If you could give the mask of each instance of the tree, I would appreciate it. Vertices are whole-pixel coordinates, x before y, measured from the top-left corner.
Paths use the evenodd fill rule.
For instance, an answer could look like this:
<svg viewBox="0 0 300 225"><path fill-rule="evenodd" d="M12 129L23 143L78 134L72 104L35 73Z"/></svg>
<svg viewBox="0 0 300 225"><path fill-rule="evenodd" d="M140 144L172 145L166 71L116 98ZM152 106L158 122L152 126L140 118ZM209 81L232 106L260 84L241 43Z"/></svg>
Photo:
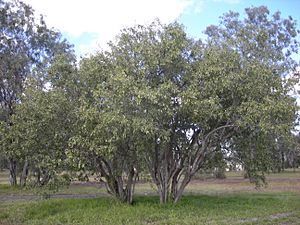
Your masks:
<svg viewBox="0 0 300 225"><path fill-rule="evenodd" d="M49 182L53 183L64 170L69 170L65 162L67 157L66 152L68 146L68 142L73 133L73 125L76 121L75 110L77 106L76 101L76 80L75 78L77 69L74 61L74 57L70 54L57 56L47 71L47 88L40 85L39 79L31 76L27 78L21 100L21 104L16 105L14 114L11 117L12 125L7 127L6 136L3 140L11 142L6 145L8 152L12 152L17 159L19 163L24 165L22 171L20 171L20 185L25 186L29 175L30 179L30 185L36 187L46 186Z"/></svg>
<svg viewBox="0 0 300 225"><path fill-rule="evenodd" d="M72 133L71 125L74 120L72 114L74 112L72 103L60 90L51 90L47 92L39 91L32 89L30 90L26 90L26 99L23 99L23 103L17 106L16 111L12 119L14 124L11 131L14 138L12 143L12 147L15 152L19 151L20 157L20 161L25 161L28 165L26 168L27 172L23 171L20 177L20 185L25 185L29 170L31 173L31 178L35 178L33 182L38 186L42 186L46 184L52 179L55 174L60 172L67 168L64 162L66 160L66 156L65 152L68 146L68 141Z"/></svg>
<svg viewBox="0 0 300 225"><path fill-rule="evenodd" d="M1 60L0 65L0 109L2 125L8 129L13 125L11 118L15 113L16 106L21 103L21 97L24 90L24 85L27 78L31 75L39 79L40 85L45 85L47 74L45 69L51 65L55 55L68 53L72 52L71 46L61 38L61 34L52 29L48 29L42 16L39 21L36 21L33 9L29 6L17 0L5 2L6 1L0 0L0 56ZM17 185L17 171L18 159L10 145L13 141L13 136L7 137L2 142L1 150L6 156L9 162L10 178L11 185ZM6 134L1 134L3 139Z"/></svg>
<svg viewBox="0 0 300 225"><path fill-rule="evenodd" d="M189 39L181 26L176 23L162 26L158 21L147 27L141 26L124 30L119 36L116 44L112 44L109 61L114 69L113 78L122 76L122 85L115 81L112 90L123 90L123 83L129 82L135 85L128 91L119 92L121 98L111 98L115 105L114 111L118 111L127 119L130 114L143 123L134 124L134 129L140 131L136 139L143 154L153 180L157 187L161 204L171 199L175 202L179 201L185 188L198 170L221 149L238 140L245 134L255 137L248 142L253 147L239 148L242 154L238 154L241 161L251 167L251 176L257 176L259 171L269 171L269 164L262 166L267 158L263 156L277 150L269 147L268 137L272 134L280 135L289 132L293 128L297 108L294 100L288 94L298 77L286 78L287 74L293 73L297 65L291 58L291 53L297 51L298 45L296 38L295 22L290 18L282 21L279 13L275 13L271 19L268 18L268 10L264 7L246 9L247 18L239 20L238 14L230 12L223 17L220 25L207 28L208 39L206 43ZM134 107L124 110L122 98L131 92L128 104L134 103ZM109 99L104 95L100 94L98 99ZM128 120L120 120L130 127ZM107 76L108 83L111 78Z"/></svg>
<svg viewBox="0 0 300 225"><path fill-rule="evenodd" d="M294 100L286 94L292 90L295 83L298 82L299 75L296 69L299 64L291 58L292 53L297 53L299 45L297 38L296 22L290 17L287 19L282 19L279 11L270 16L270 12L265 6L246 8L247 19L239 20L239 13L230 12L221 17L222 20L219 26L211 26L206 29L206 33L208 36L208 42L218 46L233 49L241 56L241 65L246 73L242 79L245 80L240 88L248 99L247 100L248 107L244 109L252 118L247 119L240 134L234 138L233 148L239 145L244 149L249 149L248 153L241 149L240 155L243 159L242 163L246 169L254 170L258 168L262 171L266 171L271 168L280 170L283 166L284 156L283 143L288 143L296 120L296 106ZM268 117L269 122L262 120L264 112ZM257 82L246 83L252 78ZM258 164L260 156L262 164ZM259 82L260 87L256 86ZM252 152L256 150L257 154ZM246 171L250 173L255 171Z"/></svg>
<svg viewBox="0 0 300 225"><path fill-rule="evenodd" d="M276 147L279 149L279 153L276 158L275 162L277 162L276 164L276 168L278 172L280 172L287 168L297 168L299 164L299 139L298 135L295 135L295 133L291 133L284 136L278 137L277 138L275 142L276 143Z"/></svg>
<svg viewBox="0 0 300 225"><path fill-rule="evenodd" d="M79 73L81 88L80 106L77 115L77 131L70 142L69 159L79 171L95 173L105 184L108 192L119 200L131 204L133 203L133 196L135 184L139 168L138 161L137 139L138 135L137 127L143 127L139 120L134 116L136 107L134 99L135 88L132 88L132 80L114 66L108 53L99 53L98 55L81 61Z"/></svg>
<svg viewBox="0 0 300 225"><path fill-rule="evenodd" d="M12 153L19 163L24 165L20 175L20 185L25 186L28 175L31 177L31 184L35 186L44 186L51 180L55 178L58 174L67 169L65 162L66 158L66 151L68 147L68 142L73 132L73 125L76 120L75 111L77 105L73 95L68 91L68 87L73 78L70 76L76 74L76 67L72 66L68 58L58 57L49 69L49 77L60 77L59 82L49 79L48 89L40 86L38 80L32 77L27 79L24 92L21 100L21 104L16 105L14 114L10 118L12 125L6 127L5 137L2 143L7 148L6 151ZM5 145L4 141L10 142ZM63 77L67 78L64 82ZM75 89L73 85L72 89Z"/></svg>
<svg viewBox="0 0 300 225"><path fill-rule="evenodd" d="M131 88L130 95L131 93L130 102L136 106L131 109L131 113L139 123L134 123L134 128L137 132L136 137L137 145L142 153L148 167L154 183L156 184L161 198L161 202L165 202L167 195L169 174L168 167L169 160L173 157L173 142L184 138L184 134L179 129L176 138L169 139L171 134L177 128L172 124L174 119L176 119L176 111L179 106L179 99L178 94L184 90L189 83L189 79L192 74L192 68L193 62L197 56L198 46L192 39L188 39L182 27L176 23L168 25L163 25L156 21L148 27L140 26L124 30L120 35L117 43L111 45L111 53L113 65L122 73L131 84L136 84ZM180 128L186 126L185 121L181 121Z"/></svg>

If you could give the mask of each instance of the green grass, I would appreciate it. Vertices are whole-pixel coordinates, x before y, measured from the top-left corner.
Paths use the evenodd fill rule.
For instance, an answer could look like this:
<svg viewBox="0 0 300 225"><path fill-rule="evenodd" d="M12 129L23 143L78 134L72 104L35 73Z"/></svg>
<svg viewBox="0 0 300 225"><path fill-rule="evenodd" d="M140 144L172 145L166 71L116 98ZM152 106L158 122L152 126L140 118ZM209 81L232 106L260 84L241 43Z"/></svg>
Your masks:
<svg viewBox="0 0 300 225"><path fill-rule="evenodd" d="M8 184L8 178L9 174L7 170L5 171L0 170L0 184Z"/></svg>
<svg viewBox="0 0 300 225"><path fill-rule="evenodd" d="M0 184L0 196L2 195L17 194L15 195L20 194L27 194L28 191L22 188L18 187L11 187L10 185L6 184ZM29 192L31 192L30 190Z"/></svg>
<svg viewBox="0 0 300 225"><path fill-rule="evenodd" d="M72 224L108 224L106 225L131 224L225 224L299 224L300 220L300 196L291 194L241 194L243 195L219 196L207 196L203 195L191 196L185 196L179 204L172 204L162 205L158 204L158 198L153 196L141 196L137 197L134 205L130 206L119 203L110 198L88 199L47 200L27 203L26 202L0 204L0 224Z"/></svg>
<svg viewBox="0 0 300 225"><path fill-rule="evenodd" d="M8 201L0 202L0 225L17 224L31 225L54 224L87 224L107 225L130 224L201 224L220 225L243 224L248 225L253 224L274 225L278 224L291 225L296 225L300 224L300 183L298 178L300 178L300 169L295 172L289 171L278 174L272 174L268 177L271 178L267 188L256 190L252 184L242 178L242 173L227 173L228 179L220 180L215 179L192 181L190 185L186 188L186 193L181 202L176 205L172 204L160 205L158 198L155 194L154 186L148 183L139 183L136 188L135 204L132 206L122 204L109 197L103 197L95 199L55 199L26 202L22 201L10 202ZM105 187L99 188L95 185L73 185L69 188L64 188L58 192L61 194L105 194ZM26 190L18 188L12 188L7 185L2 183L0 186L0 196L34 194L33 190Z"/></svg>
<svg viewBox="0 0 300 225"><path fill-rule="evenodd" d="M77 195L84 194L95 194L106 195L106 190L103 186L103 188L99 188L96 186L86 186L82 185L80 186L72 185L69 187L61 187L55 194ZM39 195L39 190L30 189L19 187L11 187L10 185L6 184L0 184L0 199L2 197L1 196L10 195L18 196L19 195Z"/></svg>

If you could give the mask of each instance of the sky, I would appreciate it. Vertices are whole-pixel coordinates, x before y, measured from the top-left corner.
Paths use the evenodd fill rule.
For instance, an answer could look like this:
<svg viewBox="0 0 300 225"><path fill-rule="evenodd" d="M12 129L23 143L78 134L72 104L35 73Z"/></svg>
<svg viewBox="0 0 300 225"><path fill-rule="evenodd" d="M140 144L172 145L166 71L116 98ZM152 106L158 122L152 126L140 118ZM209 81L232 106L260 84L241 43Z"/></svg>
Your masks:
<svg viewBox="0 0 300 225"><path fill-rule="evenodd" d="M169 23L175 20L184 25L187 32L191 37L198 38L204 38L203 32L208 25L214 24L218 24L219 17L230 10L239 12L242 16L246 7L264 5L268 7L271 13L281 11L283 17L291 16L299 22L298 26L300 30L300 0L83 0L22 0L34 8L36 13L44 15L47 25L59 30L68 41L74 45L77 56L86 56L94 53L98 50L107 48L106 43L115 38L122 28L133 26L137 24L148 24L157 18L164 23Z"/></svg>

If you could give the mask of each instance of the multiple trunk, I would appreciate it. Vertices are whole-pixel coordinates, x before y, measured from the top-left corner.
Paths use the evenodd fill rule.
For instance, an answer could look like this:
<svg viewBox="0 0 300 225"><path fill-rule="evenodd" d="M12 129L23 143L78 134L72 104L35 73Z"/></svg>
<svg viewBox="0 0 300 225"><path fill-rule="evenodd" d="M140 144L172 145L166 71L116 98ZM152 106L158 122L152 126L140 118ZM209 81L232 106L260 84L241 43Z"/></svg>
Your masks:
<svg viewBox="0 0 300 225"><path fill-rule="evenodd" d="M212 152L213 152L220 143L220 140L224 137L226 128L234 126L231 125L225 125L216 128L205 134L204 134L199 130L194 131L194 133L189 143L184 147L179 147L173 139L173 135L170 136L169 145L165 146L157 142L158 138L157 136L152 141L153 151L151 151L146 160L152 179L156 186L160 199L160 203L163 204L171 200L172 202L177 203L182 197L184 190L198 170L201 168L207 157Z"/></svg>
<svg viewBox="0 0 300 225"><path fill-rule="evenodd" d="M29 163L26 159L23 165L22 170L19 174L18 171L18 166L19 166L16 160L10 159L9 162L9 181L11 186L15 186L20 185L18 186L22 187L26 186L27 179L29 174ZM36 172L34 173L35 177L35 185L40 186L42 186L46 184L50 181L51 177L51 176L47 170L43 170L42 173L40 169L36 169ZM18 175L19 177L19 184L17 181Z"/></svg>
<svg viewBox="0 0 300 225"><path fill-rule="evenodd" d="M137 180L138 174L136 169L133 165L129 165L126 170L118 168L119 167L115 164L119 162L111 162L101 157L96 158L96 163L98 170L100 173L101 177L103 177L102 181L105 183L108 193L115 197L122 202L130 204L134 203L133 202L133 198L135 186Z"/></svg>
<svg viewBox="0 0 300 225"><path fill-rule="evenodd" d="M131 204L133 203L133 199L134 191L137 175L133 170L131 170L128 175L127 179L121 176L116 176L106 177L106 181L105 182L108 193L109 193L115 197L122 202L126 203Z"/></svg>
<svg viewBox="0 0 300 225"><path fill-rule="evenodd" d="M151 166L154 164L147 164L151 172L151 176L154 183L156 184L158 193L160 198L160 203L162 204L166 203L170 200L176 203L180 200L183 194L184 190L191 180L192 178L199 169L201 164L204 160L204 152L200 152L199 157L196 157L193 161L193 165L188 167L182 165L187 158L182 158L181 161L176 161L170 151L164 154L165 156L159 159L158 161L154 162L155 166Z"/></svg>

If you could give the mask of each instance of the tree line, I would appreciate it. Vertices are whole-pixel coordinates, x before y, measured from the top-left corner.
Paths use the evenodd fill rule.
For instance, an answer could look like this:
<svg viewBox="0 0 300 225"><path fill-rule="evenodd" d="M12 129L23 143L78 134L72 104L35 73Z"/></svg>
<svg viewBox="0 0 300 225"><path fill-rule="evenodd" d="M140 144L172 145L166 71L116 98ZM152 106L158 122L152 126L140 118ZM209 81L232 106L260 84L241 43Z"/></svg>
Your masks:
<svg viewBox="0 0 300 225"><path fill-rule="evenodd" d="M105 183L107 191L122 202L132 203L138 173L148 173L157 188L161 203L178 202L181 198L185 188L200 169L217 167L220 161L243 166L250 178L256 182L264 181L264 173L283 169L285 163L296 168L299 164L299 145L293 132L298 121L298 107L295 100L291 95L299 76L297 69L299 65L291 56L299 50L297 23L292 17L282 18L278 11L271 15L265 6L245 8L245 18L240 18L240 14L230 11L222 16L218 25L208 26L205 31L206 40L197 40L188 36L183 26L176 22L164 25L157 20L148 25L138 25L121 31L114 42L110 42L108 50L76 60L73 48L55 29L47 27L43 17L37 20L31 7L19 1L8 2L0 0L0 132L0 158L10 173L10 185L30 185L41 187L64 178L66 173L72 172L81 175L92 173L98 176L100 181Z"/></svg>

